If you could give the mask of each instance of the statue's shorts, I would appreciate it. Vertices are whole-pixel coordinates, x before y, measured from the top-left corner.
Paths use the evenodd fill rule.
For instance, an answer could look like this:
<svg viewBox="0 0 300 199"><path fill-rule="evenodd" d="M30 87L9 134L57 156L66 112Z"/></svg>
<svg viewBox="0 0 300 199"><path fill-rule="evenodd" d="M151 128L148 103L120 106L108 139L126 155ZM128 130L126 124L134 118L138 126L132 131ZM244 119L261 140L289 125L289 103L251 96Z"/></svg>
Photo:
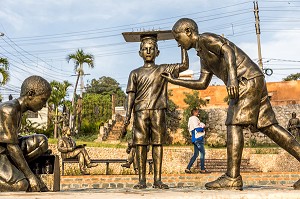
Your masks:
<svg viewBox="0 0 300 199"><path fill-rule="evenodd" d="M227 115L226 125L237 125L250 126L252 130L254 130L269 126L273 124L278 124L278 123L275 117L275 114L270 103L267 90L266 84L264 76L259 76L248 80L245 78L239 80L239 95L238 99L231 99L230 102Z"/></svg>
<svg viewBox="0 0 300 199"><path fill-rule="evenodd" d="M0 184L3 183L7 183L11 185L15 184L16 183L21 180L25 179L25 178L24 174L15 167L8 158L5 152L0 154Z"/></svg>
<svg viewBox="0 0 300 199"><path fill-rule="evenodd" d="M157 145L161 145L164 143L164 139L166 134L166 116L165 109L157 109L153 110L143 110L135 112L134 113L133 139L133 144L136 145L150 145L148 144Z"/></svg>
<svg viewBox="0 0 300 199"><path fill-rule="evenodd" d="M21 180L25 178L24 174L18 169L16 167L8 156L7 153L6 144L4 143L0 143L0 183L2 182L10 184L14 184ZM28 154L30 154L35 151L37 150L35 149L41 148L42 152L44 152L46 148L47 146L48 148L47 138L45 135L41 134L36 134L32 135L26 136L21 137L21 136L18 138L19 142L20 149L21 149L25 158L26 158Z"/></svg>

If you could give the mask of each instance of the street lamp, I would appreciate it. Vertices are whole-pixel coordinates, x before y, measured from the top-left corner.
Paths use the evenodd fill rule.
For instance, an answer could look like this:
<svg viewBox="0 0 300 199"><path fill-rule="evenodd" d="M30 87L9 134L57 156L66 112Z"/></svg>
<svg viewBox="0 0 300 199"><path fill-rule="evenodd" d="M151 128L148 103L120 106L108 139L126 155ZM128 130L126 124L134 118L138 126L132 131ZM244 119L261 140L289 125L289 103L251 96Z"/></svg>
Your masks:
<svg viewBox="0 0 300 199"><path fill-rule="evenodd" d="M4 36L4 33L0 32L0 36Z"/></svg>

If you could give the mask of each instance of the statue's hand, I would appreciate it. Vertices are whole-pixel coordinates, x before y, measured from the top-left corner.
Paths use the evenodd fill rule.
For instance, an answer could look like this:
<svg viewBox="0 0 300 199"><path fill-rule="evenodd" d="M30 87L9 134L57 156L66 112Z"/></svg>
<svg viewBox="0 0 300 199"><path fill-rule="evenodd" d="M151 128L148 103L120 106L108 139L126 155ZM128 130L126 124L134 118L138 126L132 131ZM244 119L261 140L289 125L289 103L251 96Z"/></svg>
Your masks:
<svg viewBox="0 0 300 199"><path fill-rule="evenodd" d="M126 117L124 121L124 124L122 130L122 136L120 137L124 138L126 136L127 132L127 127L130 123L130 118L128 117Z"/></svg>
<svg viewBox="0 0 300 199"><path fill-rule="evenodd" d="M29 191L34 192L39 192L41 191L40 187L41 189L41 184L39 180L33 175L32 176L28 178L29 184L30 184Z"/></svg>
<svg viewBox="0 0 300 199"><path fill-rule="evenodd" d="M127 154L129 154L131 150L131 148L127 148L126 151Z"/></svg>
<svg viewBox="0 0 300 199"><path fill-rule="evenodd" d="M66 149L68 150L66 151L71 152L73 151L77 148L75 147L70 147Z"/></svg>
<svg viewBox="0 0 300 199"><path fill-rule="evenodd" d="M165 78L169 81L173 79L173 77L171 73L167 72L164 72L160 75Z"/></svg>
<svg viewBox="0 0 300 199"><path fill-rule="evenodd" d="M127 132L127 126L125 124L122 129L122 134L121 138L124 138L126 136Z"/></svg>
<svg viewBox="0 0 300 199"><path fill-rule="evenodd" d="M239 90L238 81L236 80L231 80L231 81L229 80L227 88L228 97L231 99L237 99L239 94Z"/></svg>

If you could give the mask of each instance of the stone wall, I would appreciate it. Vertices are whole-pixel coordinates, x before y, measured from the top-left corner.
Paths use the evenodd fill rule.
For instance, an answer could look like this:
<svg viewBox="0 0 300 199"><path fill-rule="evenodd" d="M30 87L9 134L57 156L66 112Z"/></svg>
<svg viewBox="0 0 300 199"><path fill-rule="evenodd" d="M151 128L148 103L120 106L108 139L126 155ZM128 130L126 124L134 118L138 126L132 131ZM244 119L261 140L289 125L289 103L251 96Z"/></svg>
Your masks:
<svg viewBox="0 0 300 199"><path fill-rule="evenodd" d="M209 117L207 124L208 129L207 130L207 137L210 137L212 135L213 139L207 139L208 142L214 142L217 138L220 139L220 138L225 140L226 138L226 127L225 122L227 114L227 108L214 108L212 109L206 109L207 112ZM286 128L288 122L291 117L292 112L296 112L297 116L300 116L300 105L298 104L289 104L291 105L277 106L273 106L273 109L276 115L276 117L280 125ZM244 131L245 139L245 145L247 146L255 144L260 144L267 143L265 144L273 143L270 139L261 133L259 132L255 133L251 133L249 130L245 129Z"/></svg>
<svg viewBox="0 0 300 199"><path fill-rule="evenodd" d="M250 164L255 167L264 172L291 172L300 171L300 163L294 158L282 149L280 148L270 148L266 149L254 148L245 148L243 154L243 158L250 159ZM163 164L163 174L176 174L183 173L190 159L193 154L193 150L192 146L187 146L183 147L164 147ZM127 155L124 148L109 148L91 147L87 147L87 150L90 155L92 159L126 159ZM206 149L206 158L211 159L217 158L218 159L226 159L226 149L225 148L221 149ZM109 164L110 174L134 174L133 169L129 169L121 167L121 163ZM66 164L65 173L67 175L79 175L79 168L77 163L75 164ZM100 164L97 167L90 169L91 174L105 174L106 164ZM52 148L54 154L58 154L56 147L56 145L50 145L51 150ZM151 158L151 149L149 153L149 158Z"/></svg>

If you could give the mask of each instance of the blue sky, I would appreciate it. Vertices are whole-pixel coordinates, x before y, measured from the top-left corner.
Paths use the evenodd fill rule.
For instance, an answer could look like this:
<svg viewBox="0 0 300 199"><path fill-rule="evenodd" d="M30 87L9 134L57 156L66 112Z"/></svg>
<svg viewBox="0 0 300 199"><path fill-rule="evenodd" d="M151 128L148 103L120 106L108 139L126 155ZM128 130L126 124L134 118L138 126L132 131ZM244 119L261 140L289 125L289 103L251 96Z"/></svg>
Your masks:
<svg viewBox="0 0 300 199"><path fill-rule="evenodd" d="M204 0L152 0L147 1L133 0L88 0L84 1L76 0L44 0L40 1L32 0L1 0L0 21L0 32L6 33L4 37L0 37L0 57L7 57L10 62L11 79L8 85L0 89L5 101L10 93L17 98L21 83L27 77L34 74L43 76L50 81L55 80L60 81L67 80L74 84L76 79L73 62L67 63L66 56L81 48L87 53L95 55L95 69L90 69L84 65L85 73L90 74L84 77L85 84L93 78L97 79L103 76L109 76L115 78L125 89L130 71L142 65L144 61L138 56L139 43L126 43L121 34L122 32L158 29L171 29L173 25L179 18L186 17L194 19L198 24L200 32L212 32L218 34L222 34L245 51L253 60L257 60L257 47L255 29L255 20L253 12L253 1L229 0L216 1ZM260 10L262 54L265 68L270 68L274 70L274 75L265 78L269 81L280 81L289 74L299 72L300 66L300 1L282 1L278 0L272 1L258 1ZM160 55L155 62L159 63L175 63L180 62L180 51L175 41L159 41ZM198 78L200 68L199 59L193 49L189 51L190 63L190 69L194 71L195 77ZM213 77L212 83L217 84L222 83ZM69 88L72 94L73 88Z"/></svg>

